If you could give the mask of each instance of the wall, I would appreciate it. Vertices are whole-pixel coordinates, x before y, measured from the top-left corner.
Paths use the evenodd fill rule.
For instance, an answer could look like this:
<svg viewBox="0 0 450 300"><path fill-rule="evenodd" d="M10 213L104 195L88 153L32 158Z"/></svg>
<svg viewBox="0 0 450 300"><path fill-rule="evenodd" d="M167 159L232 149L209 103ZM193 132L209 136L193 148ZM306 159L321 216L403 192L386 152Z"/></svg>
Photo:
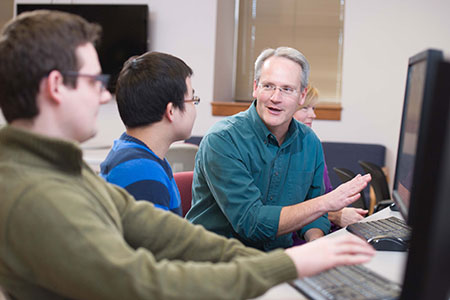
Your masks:
<svg viewBox="0 0 450 300"><path fill-rule="evenodd" d="M406 1L400 0L364 1L358 0L346 0L345 23L344 31L342 104L344 108L341 121L315 121L314 128L322 140L374 143L385 145L387 149L387 162L392 180L394 174L398 139L406 78L406 70L409 57L427 48L438 48L450 53L450 19L448 15L450 8L450 1L442 0L412 0Z"/></svg>
<svg viewBox="0 0 450 300"><path fill-rule="evenodd" d="M235 2L228 0L156 0L150 1L151 20L151 37L150 48L157 51L168 52L183 59L194 71L192 82L195 92L201 99L201 103L197 108L197 120L193 129L193 135L203 135L211 125L221 118L211 116L211 101L216 97L222 99L226 98L231 99L231 64L227 64L233 57L232 48L223 46L226 40L231 46L233 36L229 34L234 32L234 28L226 28L220 23L217 30L218 13L221 19L228 15L233 21L234 7L221 2ZM220 73L223 67L224 72L218 75L224 83L230 85L229 89L214 88L216 72ZM216 35L219 29L220 35Z"/></svg>
<svg viewBox="0 0 450 300"><path fill-rule="evenodd" d="M13 10L14 0L4 0L0 1L0 28L2 28L5 23L13 16Z"/></svg>
<svg viewBox="0 0 450 300"><path fill-rule="evenodd" d="M14 0L1 0L0 3L0 28L4 28L2 27L10 20L13 15L13 12ZM0 114L0 124L6 123L5 122L5 121L2 114Z"/></svg>
<svg viewBox="0 0 450 300"><path fill-rule="evenodd" d="M314 128L321 139L327 141L374 143L385 145L387 149L387 163L392 179L394 170L406 76L407 58L425 48L436 47L450 52L450 19L448 15L450 8L450 1L446 0L346 0L343 56L342 103L344 108L341 121L315 121ZM202 135L220 118L211 116L211 100L231 100L230 83L230 62L233 56L233 50L230 46L234 12L233 0L133 0L135 3L149 3L151 20L150 49L171 53L184 59L194 70L193 84L197 94L201 97L202 101L198 108L198 117L193 130L193 135ZM123 128L115 111L115 104L111 103L102 109L99 122L100 134L87 145L101 145L108 144L119 135ZM122 1L110 1L93 0L82 2L97 3L111 2L118 3ZM52 0L56 2L71 2L67 0Z"/></svg>

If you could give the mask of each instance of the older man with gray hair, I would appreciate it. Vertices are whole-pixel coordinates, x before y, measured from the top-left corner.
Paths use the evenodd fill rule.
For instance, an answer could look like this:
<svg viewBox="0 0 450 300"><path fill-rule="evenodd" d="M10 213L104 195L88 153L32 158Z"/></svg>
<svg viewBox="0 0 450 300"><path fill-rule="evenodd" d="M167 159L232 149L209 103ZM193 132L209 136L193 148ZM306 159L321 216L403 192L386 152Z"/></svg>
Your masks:
<svg viewBox="0 0 450 300"><path fill-rule="evenodd" d="M305 99L310 69L308 61L300 51L288 47L263 50L255 62L255 74L253 88L254 101L248 110L220 121L212 127L202 141L196 159L193 187L193 206L186 216L189 220L221 235L237 238L247 245L266 251L280 247L285 248L293 245L293 232L310 241L318 238L329 232L330 225L326 212L339 210L357 200L360 196L359 192L370 182L370 175L356 177L351 181L324 195L323 180L324 160L320 141L310 128L292 119L293 115Z"/></svg>

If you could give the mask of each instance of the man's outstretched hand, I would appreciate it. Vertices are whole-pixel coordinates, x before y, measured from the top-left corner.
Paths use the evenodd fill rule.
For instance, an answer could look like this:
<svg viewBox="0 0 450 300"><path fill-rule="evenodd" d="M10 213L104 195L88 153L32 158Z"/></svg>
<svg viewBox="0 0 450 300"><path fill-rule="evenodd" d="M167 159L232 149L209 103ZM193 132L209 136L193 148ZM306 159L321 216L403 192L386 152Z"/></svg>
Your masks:
<svg viewBox="0 0 450 300"><path fill-rule="evenodd" d="M342 184L332 191L322 196L322 201L324 201L324 204L327 211L337 211L345 207L346 207L360 198L360 193L367 185L371 180L371 174L362 175L358 174L351 180L347 182Z"/></svg>

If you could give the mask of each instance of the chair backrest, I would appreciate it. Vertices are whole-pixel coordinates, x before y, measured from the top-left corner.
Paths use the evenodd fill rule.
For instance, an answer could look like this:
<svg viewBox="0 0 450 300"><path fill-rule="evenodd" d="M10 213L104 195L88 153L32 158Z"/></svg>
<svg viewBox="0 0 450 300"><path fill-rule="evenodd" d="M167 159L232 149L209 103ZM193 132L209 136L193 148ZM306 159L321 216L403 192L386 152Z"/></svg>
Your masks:
<svg viewBox="0 0 450 300"><path fill-rule="evenodd" d="M349 170L350 169L334 167L333 169L342 182L343 183L349 181L355 177L356 175L353 171ZM361 197L350 206L355 207L366 209L371 206L369 205L371 204L367 203L366 198L363 192L360 192Z"/></svg>
<svg viewBox="0 0 450 300"><path fill-rule="evenodd" d="M192 198L192 187L193 175L193 171L187 171L183 172L178 172L173 174L178 188L180 193L182 210L182 216L184 217L189 210L191 206Z"/></svg>
<svg viewBox="0 0 450 300"><path fill-rule="evenodd" d="M184 143L189 143L193 144L200 145L201 139L202 141L203 136L192 136L184 141L186 142Z"/></svg>
<svg viewBox="0 0 450 300"><path fill-rule="evenodd" d="M385 165L385 156L386 150L385 146L377 144L354 143L334 142L329 142L323 141L322 144L325 157L325 160L329 170L331 170L335 167L339 167L344 166L356 174L364 172L363 171L357 161L358 160L370 161L382 166ZM329 175L331 183L334 187L339 185L341 181L335 172L329 172ZM368 200L370 196L369 186L363 190Z"/></svg>
<svg viewBox="0 0 450 300"><path fill-rule="evenodd" d="M371 186L373 187L377 202L384 200L391 199L390 195L389 188L386 176L380 166L374 163L366 161L359 160L358 162L364 171L371 174L372 178L371 182Z"/></svg>
<svg viewBox="0 0 450 300"><path fill-rule="evenodd" d="M198 146L194 144L186 143L175 143L170 146L165 156L172 168L173 173L174 172L193 171L195 162L195 156L198 150Z"/></svg>

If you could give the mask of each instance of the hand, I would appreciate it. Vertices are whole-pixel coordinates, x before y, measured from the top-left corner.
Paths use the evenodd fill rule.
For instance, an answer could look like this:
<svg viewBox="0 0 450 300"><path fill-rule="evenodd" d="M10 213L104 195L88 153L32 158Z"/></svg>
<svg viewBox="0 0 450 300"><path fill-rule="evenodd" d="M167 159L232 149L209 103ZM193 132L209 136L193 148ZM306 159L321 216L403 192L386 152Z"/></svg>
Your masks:
<svg viewBox="0 0 450 300"><path fill-rule="evenodd" d="M350 234L346 234L338 237L323 238L298 246L286 249L285 252L293 261L296 267L297 271L299 277L305 277L312 276L331 268L342 265L346 265L359 264L368 262L375 253L373 247L368 244L363 240Z"/></svg>
<svg viewBox="0 0 450 300"><path fill-rule="evenodd" d="M327 212L333 211L337 211L349 205L355 201L360 198L360 191L364 189L371 180L370 174L363 175L362 177L359 173L355 178L341 185L332 191L322 196L324 201L325 209Z"/></svg>
<svg viewBox="0 0 450 300"><path fill-rule="evenodd" d="M364 217L368 212L369 211L360 208L346 207L336 212L329 212L328 215L329 220L339 227L345 227L349 225L357 222L363 219Z"/></svg>
<svg viewBox="0 0 450 300"><path fill-rule="evenodd" d="M304 237L307 242L310 242L316 239L320 238L324 236L324 232L320 229L316 228L311 228L305 232Z"/></svg>

